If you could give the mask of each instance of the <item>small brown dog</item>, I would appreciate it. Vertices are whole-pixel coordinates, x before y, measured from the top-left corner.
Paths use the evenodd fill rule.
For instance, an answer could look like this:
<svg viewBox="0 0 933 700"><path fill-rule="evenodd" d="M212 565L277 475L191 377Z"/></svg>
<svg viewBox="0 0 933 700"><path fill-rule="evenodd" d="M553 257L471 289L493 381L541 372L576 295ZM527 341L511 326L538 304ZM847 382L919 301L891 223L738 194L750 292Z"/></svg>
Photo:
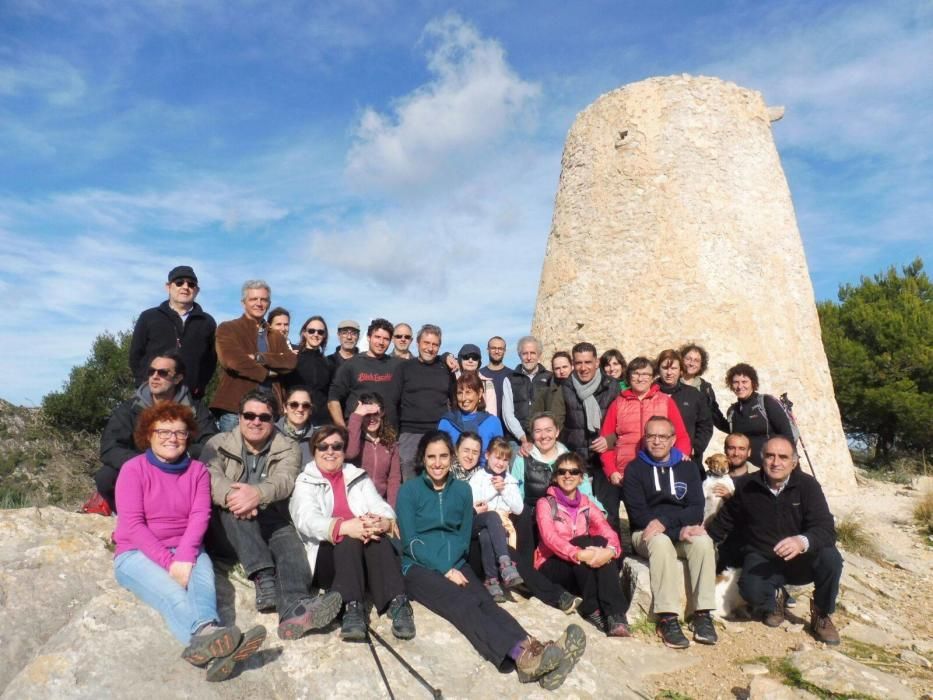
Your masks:
<svg viewBox="0 0 933 700"><path fill-rule="evenodd" d="M708 523L713 516L717 513L723 502L723 497L714 493L714 487L720 485L726 488L732 495L735 489L734 483L729 474L730 466L726 455L718 452L705 459L709 474L703 483L703 490L705 498L704 515L704 524Z"/></svg>

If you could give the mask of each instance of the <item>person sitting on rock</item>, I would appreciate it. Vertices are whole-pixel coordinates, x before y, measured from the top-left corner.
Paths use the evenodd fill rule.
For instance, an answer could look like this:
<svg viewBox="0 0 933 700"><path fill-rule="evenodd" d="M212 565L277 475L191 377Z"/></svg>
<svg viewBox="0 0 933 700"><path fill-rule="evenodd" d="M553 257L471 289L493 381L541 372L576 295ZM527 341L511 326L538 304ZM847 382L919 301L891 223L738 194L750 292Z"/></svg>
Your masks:
<svg viewBox="0 0 933 700"><path fill-rule="evenodd" d="M664 644L672 648L687 648L689 644L678 619L684 582L683 571L679 559L686 559L695 612L691 623L694 641L705 644L715 644L718 639L710 613L716 607L715 590L715 550L713 542L703 527L704 497L698 467L673 446L676 435L673 422L667 416L653 416L645 423L642 446L634 460L626 466L622 486L622 497L631 526L633 547L638 554L648 559L653 606L657 617L656 629Z"/></svg>
<svg viewBox="0 0 933 700"><path fill-rule="evenodd" d="M387 612L392 622L392 633L399 639L412 639L415 635L413 612L405 593L399 560L387 534L394 529L395 513L377 490L373 480L363 469L345 461L348 433L344 428L326 424L316 431L311 442L313 460L306 465L296 481L289 508L295 527L303 539L315 588L332 589L340 594L345 604L340 637L346 641L366 641L368 623L364 595L368 592L378 613Z"/></svg>
<svg viewBox="0 0 933 700"><path fill-rule="evenodd" d="M297 639L310 630L326 626L337 616L343 603L340 594L334 591L315 597L310 596L312 577L304 547L290 519L289 501L299 470L300 449L298 443L275 429L277 405L274 395L255 388L246 392L240 401L238 428L214 436L205 447L202 457L211 472L211 489L214 506L211 533L214 547L225 554L230 553L240 562L256 590L256 609L261 612L277 610L279 617L278 636L282 639Z"/></svg>
<svg viewBox="0 0 933 700"><path fill-rule="evenodd" d="M97 492L107 504L106 508L92 510L85 506L85 512L106 513L107 509L116 511L115 486L122 465L141 453L134 441L134 430L139 417L146 408L168 402L189 406L193 411L198 428L197 437L193 437L187 443L188 454L192 457L197 458L208 439L217 432L212 416L206 406L192 396L184 382L186 367L178 352L172 350L154 355L148 362L146 383L140 385L133 397L119 405L111 415L101 436L100 447L100 457L103 464L94 476Z"/></svg>
<svg viewBox="0 0 933 700"><path fill-rule="evenodd" d="M164 402L144 409L136 422L134 437L138 449L144 452L124 463L117 479L116 490L121 506L114 535L115 545L114 571L117 582L160 613L174 636L185 646L181 658L198 667L207 666L207 681L223 681L231 675L237 662L245 660L260 648L266 636L266 629L259 625L244 634L235 626L221 626L217 610L213 564L201 546L211 513L210 476L204 464L191 458L187 452L188 441L197 434L198 426L190 407L170 402Z"/></svg>
<svg viewBox="0 0 933 700"><path fill-rule="evenodd" d="M733 497L728 499L709 527L710 536L721 542L735 529L744 533L743 559L739 585L740 594L766 625L777 628L784 620L784 585L814 582L815 589L811 604L810 630L817 640L832 645L839 644L840 637L830 617L834 611L844 561L835 545L836 536L833 518L824 494L816 479L797 468L799 460L794 443L782 436L774 436L765 443L761 452L762 470L739 480Z"/></svg>

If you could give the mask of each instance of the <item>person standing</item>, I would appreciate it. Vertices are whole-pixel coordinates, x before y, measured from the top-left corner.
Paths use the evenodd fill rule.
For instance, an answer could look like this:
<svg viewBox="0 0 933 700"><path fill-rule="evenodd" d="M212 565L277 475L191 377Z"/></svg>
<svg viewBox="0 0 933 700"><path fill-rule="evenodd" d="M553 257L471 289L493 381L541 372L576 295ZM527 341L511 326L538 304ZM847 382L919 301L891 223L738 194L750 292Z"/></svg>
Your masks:
<svg viewBox="0 0 933 700"><path fill-rule="evenodd" d="M532 443L528 436L530 428L529 423L532 407L537 395L544 392L552 375L538 361L541 349L539 341L532 336L525 336L518 342L518 353L521 360L503 385L503 396L501 404L501 418L509 435L521 448L521 454L526 455L531 451Z"/></svg>
<svg viewBox="0 0 933 700"><path fill-rule="evenodd" d="M393 349L392 356L402 360L411 359L413 356L409 349L413 338L413 331L410 325L406 323L400 323L395 326L393 334Z"/></svg>
<svg viewBox="0 0 933 700"><path fill-rule="evenodd" d="M488 405L487 408L491 414L501 418L501 409L503 398L503 386L508 376L512 375L512 369L504 364L504 360L507 348L506 340L499 336L492 336L487 344L488 363L478 371L483 380L489 380L493 382L496 399L495 405Z"/></svg>
<svg viewBox="0 0 933 700"><path fill-rule="evenodd" d="M348 360L353 358L359 353L358 344L360 333L360 326L358 322L354 320L347 319L339 322L337 327L338 341L338 347L333 353L327 356L327 360L331 363L332 375L335 375L340 366Z"/></svg>
<svg viewBox="0 0 933 700"><path fill-rule="evenodd" d="M129 353L129 364L137 386L146 383L147 361L158 353L177 351L186 366L185 384L194 398L202 398L215 370L217 363L215 344L216 323L212 316L204 312L199 304L195 301L200 290L197 277L191 266L177 266L170 271L165 287L169 298L158 306L142 311L135 325Z"/></svg>

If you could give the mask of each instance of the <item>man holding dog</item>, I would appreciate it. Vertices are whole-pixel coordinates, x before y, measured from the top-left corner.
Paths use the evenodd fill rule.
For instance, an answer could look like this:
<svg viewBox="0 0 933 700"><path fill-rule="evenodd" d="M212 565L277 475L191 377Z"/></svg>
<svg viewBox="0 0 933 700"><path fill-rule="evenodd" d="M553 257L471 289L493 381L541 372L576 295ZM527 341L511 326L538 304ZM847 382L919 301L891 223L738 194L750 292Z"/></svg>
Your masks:
<svg viewBox="0 0 933 700"><path fill-rule="evenodd" d="M795 445L785 437L777 436L767 441L762 448L762 470L737 481L735 495L727 501L709 527L709 535L719 543L735 530L741 530L744 539L742 571L739 581L740 594L766 625L777 628L784 620L784 585L814 582L815 589L811 604L810 630L817 640L832 645L840 643L839 635L830 617L834 611L842 570L842 558L835 544L836 536L833 518L824 494L816 479L797 468L799 460Z"/></svg>

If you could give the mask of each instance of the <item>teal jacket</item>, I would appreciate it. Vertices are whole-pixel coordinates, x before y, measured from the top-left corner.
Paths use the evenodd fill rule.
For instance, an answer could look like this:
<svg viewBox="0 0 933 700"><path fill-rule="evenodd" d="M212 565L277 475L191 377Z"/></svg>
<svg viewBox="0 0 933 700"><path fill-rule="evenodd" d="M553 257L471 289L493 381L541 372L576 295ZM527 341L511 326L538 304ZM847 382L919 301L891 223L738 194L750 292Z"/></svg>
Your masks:
<svg viewBox="0 0 933 700"><path fill-rule="evenodd" d="M402 572L407 572L414 564L446 574L451 568L461 568L466 562L470 543L473 515L472 492L468 483L449 476L443 490L435 491L429 476L424 472L418 477L405 481L398 492L396 507L396 514L402 542Z"/></svg>

